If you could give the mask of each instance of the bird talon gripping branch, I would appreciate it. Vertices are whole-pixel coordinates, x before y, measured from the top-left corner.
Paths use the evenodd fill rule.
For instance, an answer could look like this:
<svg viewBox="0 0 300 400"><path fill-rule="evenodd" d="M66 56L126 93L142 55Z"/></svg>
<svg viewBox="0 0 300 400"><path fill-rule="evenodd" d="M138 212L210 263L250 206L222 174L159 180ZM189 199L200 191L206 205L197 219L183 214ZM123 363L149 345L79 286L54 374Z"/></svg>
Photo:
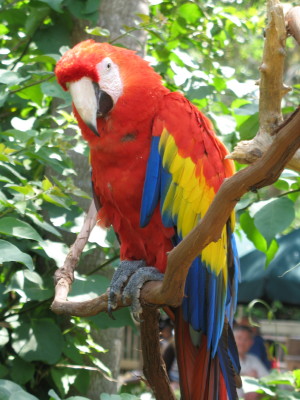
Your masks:
<svg viewBox="0 0 300 400"><path fill-rule="evenodd" d="M131 299L131 311L135 314L140 314L142 311L142 307L139 299L140 297L140 291L144 284L148 281L154 281L163 280L164 275L161 273L154 267L145 266L137 270L130 278L123 291L122 298L125 304L127 300Z"/></svg>
<svg viewBox="0 0 300 400"><path fill-rule="evenodd" d="M130 277L140 268L145 267L145 262L141 260L135 261L131 261L125 260L120 263L118 268L115 272L111 281L109 289L108 302L108 313L111 318L112 316L112 312L117 306L117 299L119 295L121 295L122 290L124 286ZM124 303L127 304L123 297L122 298Z"/></svg>

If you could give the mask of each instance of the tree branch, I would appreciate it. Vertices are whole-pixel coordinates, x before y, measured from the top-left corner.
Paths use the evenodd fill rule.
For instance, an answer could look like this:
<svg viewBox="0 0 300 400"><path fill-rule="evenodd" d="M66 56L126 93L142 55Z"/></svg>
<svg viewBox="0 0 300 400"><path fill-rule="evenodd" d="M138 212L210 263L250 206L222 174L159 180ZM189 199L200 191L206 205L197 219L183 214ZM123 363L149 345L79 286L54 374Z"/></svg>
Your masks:
<svg viewBox="0 0 300 400"><path fill-rule="evenodd" d="M141 303L146 304L177 306L181 304L184 293L184 286L189 267L195 257L211 242L219 240L223 228L240 197L249 191L258 189L271 184L277 180L285 166L291 159L300 146L300 107L273 133L274 140L272 145L261 158L251 165L240 171L230 178L224 181L207 212L196 228L168 254L168 260L166 272L162 282L147 282L141 290ZM72 253L67 259L63 268L57 274L56 296L51 307L53 311L59 314L66 314L80 316L91 316L107 310L107 293L94 299L83 302L71 302L66 300L74 270L73 265L69 263L69 258L79 259ZM130 305L123 304L121 298L118 298L118 307ZM71 248L77 248L76 241Z"/></svg>
<svg viewBox="0 0 300 400"><path fill-rule="evenodd" d="M56 270L54 278L55 282L55 297L51 307L53 311L60 309L60 303L63 303L66 299L74 279L74 270L76 269L79 259L86 244L88 240L90 234L92 230L96 223L97 213L94 201L92 201L88 212L81 230L76 239L73 245L72 245L64 263L63 267Z"/></svg>
<svg viewBox="0 0 300 400"><path fill-rule="evenodd" d="M285 50L287 31L299 38L299 25L300 7L291 8L285 18L282 6L280 4L279 0L268 0L267 7L268 23L265 33L265 40L262 63L259 68L260 72L259 89L260 94L259 101L259 119L260 127L258 132L252 140L239 142L233 151L228 157L237 161L243 164L250 164L262 156L265 151L272 145L274 139L273 133L282 121L281 105L282 97L292 89L284 85L283 81ZM294 157L286 166L300 172L300 151Z"/></svg>
<svg viewBox="0 0 300 400"><path fill-rule="evenodd" d="M143 372L153 391L156 399L173 400L177 400L170 386L170 382L166 372L166 368L161 355L159 340L159 329L158 322L159 314L157 310L146 306L142 311L140 328L141 332L141 345L143 357ZM157 384L158 380L161 384Z"/></svg>

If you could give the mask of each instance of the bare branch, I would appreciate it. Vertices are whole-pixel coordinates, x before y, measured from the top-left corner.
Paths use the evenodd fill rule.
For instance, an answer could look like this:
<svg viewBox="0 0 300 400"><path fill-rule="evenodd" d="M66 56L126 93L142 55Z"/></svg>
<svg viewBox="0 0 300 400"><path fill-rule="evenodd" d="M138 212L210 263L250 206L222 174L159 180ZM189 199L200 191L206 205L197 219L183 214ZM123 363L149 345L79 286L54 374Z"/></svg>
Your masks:
<svg viewBox="0 0 300 400"><path fill-rule="evenodd" d="M177 306L181 304L184 293L184 286L189 267L195 257L212 241L217 241L221 234L223 228L240 197L249 191L264 187L275 182L286 165L300 146L300 108L293 115L278 128L272 145L266 152L262 158L258 159L255 163L240 171L223 183L208 211L197 227L168 254L168 263L163 282L147 282L141 290L141 302L147 304ZM107 310L107 292L101 296L91 300L80 303L65 301L66 297L55 299L52 305L52 310L57 313L62 313L79 316L90 316ZM119 307L125 306L119 297L118 302Z"/></svg>
<svg viewBox="0 0 300 400"><path fill-rule="evenodd" d="M56 312L58 311L60 307L59 302L65 301L69 292L72 283L74 279L74 271L77 265L82 252L88 240L90 234L92 230L96 223L97 213L95 206L94 201L92 201L87 215L81 230L76 239L69 252L67 256L63 267L56 270L55 275L55 298L52 304L52 310Z"/></svg>
<svg viewBox="0 0 300 400"><path fill-rule="evenodd" d="M156 309L145 307L141 316L141 326L140 324L142 345L141 345L143 357L143 372L153 391L156 399L173 400L177 400L170 386L170 382L166 370L165 364L162 359L159 342L158 310Z"/></svg>
<svg viewBox="0 0 300 400"><path fill-rule="evenodd" d="M260 71L259 89L260 93L259 104L259 119L260 127L258 132L252 140L239 142L233 151L228 157L237 161L243 164L249 164L260 158L263 154L272 144L274 139L272 136L275 129L282 122L281 103L283 96L292 89L284 85L283 80L285 53L287 30L296 34L299 27L299 19L296 25L296 20L299 16L299 10L287 13L289 24L287 29L286 25L286 21L283 10L279 0L268 0L267 5L268 23L265 33L265 40L262 63L259 69ZM300 152L288 163L287 167L300 171ZM300 9L300 7L296 7L292 10Z"/></svg>

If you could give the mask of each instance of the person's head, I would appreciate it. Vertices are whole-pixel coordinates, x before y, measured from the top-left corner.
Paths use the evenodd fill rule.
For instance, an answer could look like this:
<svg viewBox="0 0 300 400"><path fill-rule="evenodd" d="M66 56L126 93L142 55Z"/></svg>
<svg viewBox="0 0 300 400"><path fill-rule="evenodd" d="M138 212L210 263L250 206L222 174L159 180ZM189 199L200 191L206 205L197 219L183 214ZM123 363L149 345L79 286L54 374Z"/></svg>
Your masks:
<svg viewBox="0 0 300 400"><path fill-rule="evenodd" d="M247 354L253 343L253 334L252 330L249 326L239 325L234 328L234 335L239 355L242 358Z"/></svg>
<svg viewBox="0 0 300 400"><path fill-rule="evenodd" d="M160 320L159 325L160 332L161 338L166 339L168 339L172 337L173 325L170 319L168 318L166 319L164 319Z"/></svg>

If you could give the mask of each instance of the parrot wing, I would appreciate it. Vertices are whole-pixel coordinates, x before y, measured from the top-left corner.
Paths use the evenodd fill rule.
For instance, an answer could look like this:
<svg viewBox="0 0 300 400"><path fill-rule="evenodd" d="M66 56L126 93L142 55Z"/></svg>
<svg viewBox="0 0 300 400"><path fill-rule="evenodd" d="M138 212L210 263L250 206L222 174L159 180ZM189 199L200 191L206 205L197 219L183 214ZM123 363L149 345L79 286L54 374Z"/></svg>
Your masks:
<svg viewBox="0 0 300 400"><path fill-rule="evenodd" d="M175 245L185 237L198 223L207 211L224 179L232 175L234 171L232 162L225 159L226 149L214 134L210 121L186 99L180 93L169 93L164 99L163 105L155 119L153 124L151 148L147 168L144 186L140 219L140 225L144 227L148 224L155 209L159 203L163 225L167 227L174 227L176 232L174 239ZM226 369L226 361L218 348L223 331L225 318L232 320L236 302L237 274L238 264L235 246L230 243L235 240L231 233L234 222L234 214L231 219L223 229L220 240L210 243L193 262L187 277L182 308L183 319L197 332L201 331L206 335L206 346L213 358L217 352L221 363ZM236 351L235 347L232 351L233 363L238 364ZM232 385L226 381L227 387Z"/></svg>

